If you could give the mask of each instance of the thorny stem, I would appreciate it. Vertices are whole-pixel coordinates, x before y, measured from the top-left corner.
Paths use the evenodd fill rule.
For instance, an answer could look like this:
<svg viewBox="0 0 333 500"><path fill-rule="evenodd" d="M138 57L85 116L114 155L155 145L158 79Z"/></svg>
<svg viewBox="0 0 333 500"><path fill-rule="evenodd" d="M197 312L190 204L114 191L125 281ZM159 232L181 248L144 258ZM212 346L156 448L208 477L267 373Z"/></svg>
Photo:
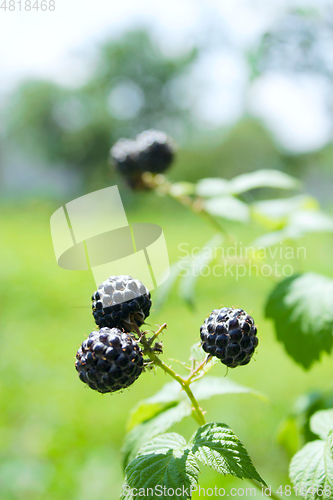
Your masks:
<svg viewBox="0 0 333 500"><path fill-rule="evenodd" d="M158 330L154 333L153 337L150 338L148 342L151 346L153 343L158 337L162 332L165 329L167 329L167 324L165 323L163 324L162 324Z"/></svg>
<svg viewBox="0 0 333 500"><path fill-rule="evenodd" d="M185 391L191 402L194 413L195 418L198 422L200 426L206 424L206 421L203 410L200 407L198 402L189 386L192 380L192 376L185 380L156 356L149 345L146 339L142 336L141 342L145 349L144 351L154 363L154 364L162 369L181 385L182 389ZM261 490L261 486L254 481L255 480L248 479L257 489ZM272 491L270 497L274 500L282 500ZM198 368L201 369L207 360L206 360L194 371L197 372Z"/></svg>
<svg viewBox="0 0 333 500"><path fill-rule="evenodd" d="M141 334L140 341L144 348L144 353L148 355L150 359L155 365L160 367L163 371L169 375L180 384L183 390L185 391L191 402L195 418L200 425L204 425L206 421L203 410L200 408L199 404L190 388L190 384L193 380L193 378L204 366L209 360L209 356L195 369L187 379L184 379L179 375L170 367L165 364L154 352L151 346L152 339L149 341L145 338L144 333L137 329L137 333ZM166 324L163 324L152 338L156 337L166 328ZM262 488L254 480L248 479L254 486L260 490ZM279 498L273 491L270 496L274 500L280 500Z"/></svg>
<svg viewBox="0 0 333 500"><path fill-rule="evenodd" d="M192 403L193 415L199 424L201 426L207 423L204 414L204 413L190 388L190 385L194 377L204 366L209 361L210 357L209 355L190 375L186 380L179 375L170 367L163 362L155 353L152 346L153 339L158 337L158 335L168 326L164 323L156 332L152 338L148 341L145 336L144 332L142 332L136 327L136 331L140 336L140 342L144 348L144 354L147 354L152 362L179 383L182 388L185 392ZM257 489L261 490L261 486L254 480L248 479ZM273 491L270 496L274 500L281 500Z"/></svg>
<svg viewBox="0 0 333 500"><path fill-rule="evenodd" d="M148 355L150 359L154 364L162 369L175 380L179 383L184 391L185 391L191 402L196 419L200 425L204 425L206 422L203 411L200 407L198 402L195 398L192 391L189 386L189 383L179 375L170 367L163 362L155 353L152 348L150 343L143 334L140 341L144 348L144 354Z"/></svg>
<svg viewBox="0 0 333 500"><path fill-rule="evenodd" d="M187 383L189 384L193 382L193 379L198 372L201 371L211 358L211 355L208 355L202 363L197 366L198 367L194 369L186 380Z"/></svg>

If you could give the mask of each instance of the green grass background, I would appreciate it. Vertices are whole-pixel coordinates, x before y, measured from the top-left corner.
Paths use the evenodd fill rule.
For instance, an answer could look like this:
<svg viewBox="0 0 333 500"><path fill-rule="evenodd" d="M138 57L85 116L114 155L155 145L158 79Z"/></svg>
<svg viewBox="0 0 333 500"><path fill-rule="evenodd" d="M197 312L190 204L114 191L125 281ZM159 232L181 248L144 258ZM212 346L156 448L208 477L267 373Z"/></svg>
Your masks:
<svg viewBox="0 0 333 500"><path fill-rule="evenodd" d="M168 380L163 372L143 374L131 388L120 394L101 395L88 389L78 380L74 366L75 353L82 340L95 328L90 309L90 298L95 286L90 272L64 270L57 266L53 250L49 226L50 215L60 206L58 202L32 200L19 202L4 202L1 206L1 234L0 401L0 500L101 500L118 499L123 479L120 450L125 433L128 412L140 399L152 395ZM197 284L197 306L195 311L190 311L173 290L165 307L158 313L153 310L149 319L150 327L167 321L168 329L163 336L165 351L162 359L175 358L187 360L190 346L198 339L202 321L211 310L221 305L239 306L252 313L258 326L259 346L252 362L248 366L229 371L228 378L263 392L271 400L268 404L250 395L218 396L203 404L208 420L226 422L245 444L260 474L275 489L280 485L290 484L288 477L288 455L276 442L276 432L280 422L288 413L296 397L303 392L316 388L332 388L332 358L326 355L308 373L293 362L276 340L271 322L264 318L263 311L267 295L274 285L271 280L260 277L244 277L237 282L231 277L221 278L211 276L200 278ZM129 221L158 223L163 227L171 263L180 255L178 245L185 242L191 246L202 246L215 234L205 223L171 201L148 193L133 198L126 209ZM307 256L303 268L333 276L333 239L324 235L316 236L302 240L307 249ZM201 466L200 486L228 488L251 485L236 479L223 477ZM189 438L196 428L195 420L187 419L173 429ZM254 238L250 228L237 226L231 229L244 244ZM226 370L220 363L211 370L211 375L224 377Z"/></svg>

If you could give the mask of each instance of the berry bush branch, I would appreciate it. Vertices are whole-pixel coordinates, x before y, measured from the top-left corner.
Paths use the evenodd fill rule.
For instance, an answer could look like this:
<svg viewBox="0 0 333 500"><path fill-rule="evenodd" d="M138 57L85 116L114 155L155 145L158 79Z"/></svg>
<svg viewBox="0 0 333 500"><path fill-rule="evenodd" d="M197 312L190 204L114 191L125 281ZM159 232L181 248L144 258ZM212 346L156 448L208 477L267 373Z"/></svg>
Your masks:
<svg viewBox="0 0 333 500"><path fill-rule="evenodd" d="M186 416L191 414L199 425L198 434L208 432L208 444L214 439L221 448L221 456L224 460L226 449L233 453L230 447L230 432L234 443L245 451L240 466L242 472L232 471L236 475L252 481L257 486L256 481L265 484L256 471L246 450L230 428L224 424L206 422L204 413L190 386L205 374L205 364L213 357L226 366L232 368L249 363L258 344L257 329L253 319L242 309L228 308L214 309L200 328L201 347L206 359L202 362L193 363L191 372L187 378L182 377L159 358L162 351L162 345L158 338L168 325L162 324L149 339L147 331L141 331L152 306L150 293L143 283L128 275L111 276L92 294L92 313L99 330L91 332L88 338L83 341L77 352L75 365L81 381L100 393L115 392L131 386L149 365L159 367L179 384L191 402L191 410ZM130 479L127 475L133 466L144 467L145 459L139 454L132 459L126 469L126 477L132 485L141 478L138 469ZM157 471L160 462L155 455L151 458ZM213 429L220 429L221 437L215 436ZM160 433L165 427L159 423ZM136 450L134 445L135 454L139 452L142 445ZM149 360L145 364L144 356L148 356ZM221 473L226 474L226 469L222 467ZM150 432L145 438L150 439ZM186 466L183 473L186 475Z"/></svg>
<svg viewBox="0 0 333 500"><path fill-rule="evenodd" d="M210 355L208 355L203 362L198 365L190 374L186 381L189 384L201 378L204 374L204 373L203 369L212 358L212 356ZM202 372L202 374L197 377L196 376L201 370Z"/></svg>
<svg viewBox="0 0 333 500"><path fill-rule="evenodd" d="M150 172L145 172L142 176L142 182L147 189L154 190L158 194L168 196L190 210L193 214L201 216L205 221L213 227L215 231L225 237L228 242L232 245L237 239L230 233L205 209L201 198L192 199L189 195L179 192L176 185L167 180L165 176L161 174L154 175ZM275 274L268 276L262 272L263 265L259 265L258 269L261 276L276 282L280 278ZM248 266L250 262L249 259L240 259L239 263ZM226 258L225 264L235 264L235 260L229 261L229 263Z"/></svg>
<svg viewBox="0 0 333 500"><path fill-rule="evenodd" d="M163 362L155 353L150 341L146 339L144 334L140 337L140 342L144 348L143 350L143 354L147 355L154 364L162 369L166 373L179 383L181 387L190 399L196 419L200 425L204 425L206 422L203 411L200 407L198 402L195 398L191 389L190 390L190 385L191 381L184 379L179 375L170 367Z"/></svg>
<svg viewBox="0 0 333 500"><path fill-rule="evenodd" d="M200 329L201 347L207 357L202 361L201 355L192 357L192 366L186 378L181 376L159 358L162 353L162 343L156 340L166 327L165 322L148 338L148 331L140 331L150 313L151 301L149 290L139 281L127 275L111 277L100 285L92 298L93 315L96 323L100 328L99 332L93 332L78 351L76 367L81 380L99 392L113 392L131 386L146 368L155 366L160 368L178 383L191 402L191 412L187 409L187 415L191 414L200 426L198 434L208 432L207 437L208 441L217 439L223 457L227 448L231 453L229 440L224 437L224 430L219 438L214 433L213 428L226 429L228 425L215 423L207 424L202 410L190 386L206 374L206 364L213 358L228 367L235 368L249 363L258 344L257 329L253 319L242 309L223 307L212 311ZM129 186L137 190L154 190L159 196L168 196L197 215L203 218L230 243L236 240L206 208L205 201L194 192L193 186L187 188L186 184L172 184L162 174L172 163L175 149L172 140L161 131L149 130L137 136L135 140L122 139L111 148L111 156L120 173L124 176ZM128 466L126 476L131 485L140 480L139 468L144 466L145 459L141 458L139 453ZM245 462L252 472L242 472L233 470L234 475L251 480L257 488L256 482L266 484L256 472L244 448L245 457L241 467L245 467ZM128 477L131 467L138 467L133 477ZM162 418L158 423L162 433L165 428ZM232 435L238 446L243 447L237 437ZM136 449L134 444L133 454L139 452L141 445ZM157 430L151 430L152 437ZM143 356L147 356L149 360L144 360ZM222 466L221 473L226 473Z"/></svg>
<svg viewBox="0 0 333 500"><path fill-rule="evenodd" d="M167 329L167 324L165 323L160 326L160 327L148 341L150 345L152 345L156 339L157 339L164 329Z"/></svg>
<svg viewBox="0 0 333 500"><path fill-rule="evenodd" d="M142 175L142 179L147 188L155 190L157 193L168 196L182 205L190 209L194 214L202 216L216 231L222 234L230 240L234 240L234 237L227 232L227 231L210 213L206 211L200 199L198 198L193 200L191 197L186 194L177 192L173 184L160 174L154 176L149 172L147 172Z"/></svg>
<svg viewBox="0 0 333 500"><path fill-rule="evenodd" d="M80 380L92 389L101 393L113 393L131 386L143 372L154 366L158 367L178 383L191 402L191 406L186 405L176 389L175 405L162 405L149 414L139 406L127 439L125 479L129 486L156 486L156 477L163 477L164 484L169 484L172 477L178 477L175 486L198 481L197 466L199 460L223 474L230 474L249 481L256 487L266 484L257 472L244 446L227 424L216 422L206 423L205 414L198 402L199 394L191 385L204 376L213 362L219 361L230 369L249 364L258 344L257 327L252 317L242 309L231 307L213 309L200 328L201 353L192 352L192 366L181 363L189 372L186 377L182 377L160 359L162 344L158 338L167 327L165 323L154 332L141 331L152 306L149 289L137 279L128 275L110 276L92 295L92 307L94 319L99 328L83 341L77 352L75 366ZM234 243L235 239L215 218L216 213L224 217L224 210L209 210L209 205L196 193L205 193L186 183L172 184L162 175L173 161L175 151L173 142L164 132L150 130L138 135L135 140L122 139L111 148L111 156L117 168L132 189L141 190L154 190L159 196L168 196L197 215L205 219L222 237L213 238L211 247L223 241ZM273 170L270 176L265 170L254 173L245 190L261 187L272 186L272 178L282 188L295 188L295 181ZM184 438L174 433L164 433L167 429L191 414L200 427L188 443L189 448L184 448ZM165 460L167 446L167 454L176 450L178 459L182 456L181 469L183 477L179 477L179 459L176 476L170 460ZM253 262L239 255L236 262L246 266ZM209 196L215 193L211 182L206 191ZM243 188L231 192L238 194L244 191L244 176L242 176ZM196 279L196 266L192 265L192 275ZM193 456L185 455L184 449L193 451ZM271 491L269 496L275 500L280 498ZM204 388L210 385L210 380L202 382ZM153 467L148 474L142 474L148 467ZM235 220L245 221L248 217L242 216ZM239 201L247 213L251 210ZM254 260L262 260L256 251ZM187 466L188 458L192 464L191 471ZM261 266L260 273L266 277ZM167 388L173 398L172 389ZM217 464L216 453L220 458ZM153 449L154 453L146 452Z"/></svg>
<svg viewBox="0 0 333 500"><path fill-rule="evenodd" d="M143 347L143 354L148 356L155 366L159 367L167 374L179 383L182 389L186 393L192 404L192 408L193 412L192 415L200 426L207 424L204 414L205 413L196 399L189 385L200 378L204 375L204 371L201 376L197 377L196 376L210 360L213 356L208 355L203 362L200 363L191 373L188 378L184 379L179 375L170 367L163 362L156 354L154 351L153 343L153 339L157 338L162 331L168 327L164 322L151 339L147 340L144 333L137 329L137 333L140 333L140 342ZM254 480L248 479L257 489L261 490L260 485ZM280 500L278 496L273 492L271 492L270 497L274 500Z"/></svg>

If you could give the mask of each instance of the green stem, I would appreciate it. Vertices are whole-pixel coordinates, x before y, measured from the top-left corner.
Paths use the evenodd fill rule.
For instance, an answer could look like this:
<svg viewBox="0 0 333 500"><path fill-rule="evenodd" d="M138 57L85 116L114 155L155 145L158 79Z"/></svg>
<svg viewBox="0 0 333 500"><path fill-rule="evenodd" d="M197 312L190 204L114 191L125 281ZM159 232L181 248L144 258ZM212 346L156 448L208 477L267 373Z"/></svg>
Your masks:
<svg viewBox="0 0 333 500"><path fill-rule="evenodd" d="M194 395L187 382L183 380L183 388L190 400L192 404L198 421L200 425L202 425L206 424L206 422L204 414L202 410L199 405L199 404Z"/></svg>
<svg viewBox="0 0 333 500"><path fill-rule="evenodd" d="M182 388L186 393L190 400L192 404L195 416L200 425L204 425L206 422L203 412L194 396L192 391L189 386L189 383L168 366L155 354L146 338L143 335L140 340L140 341L144 348L144 354L148 355L151 361L153 361L156 366L160 367L163 371L169 375L180 384Z"/></svg>
<svg viewBox="0 0 333 500"><path fill-rule="evenodd" d="M184 390L191 402L195 418L201 426L207 423L204 414L204 413L190 388L190 384L193 380L193 376L200 371L208 360L208 358L196 368L194 372L186 379L184 379L179 375L170 367L167 365L156 355L151 346L151 342L147 340L141 331L136 332L141 334L140 341L144 348L144 354L147 354L152 362L179 383L182 389ZM261 491L261 486L254 481L255 480L248 479L255 487ZM274 500L281 500L273 491L270 496ZM160 327L157 333L159 334L166 327L166 323Z"/></svg>
<svg viewBox="0 0 333 500"><path fill-rule="evenodd" d="M217 231L221 233L228 238L231 238L231 236L226 230L223 226L221 226L217 220L208 212L202 207L198 212L193 209L191 210L195 213L198 213L210 223Z"/></svg>
<svg viewBox="0 0 333 500"><path fill-rule="evenodd" d="M162 324L158 330L154 333L153 337L150 338L148 342L151 346L154 342L156 340L163 330L167 328L167 324L165 323L163 324Z"/></svg>
<svg viewBox="0 0 333 500"><path fill-rule="evenodd" d="M201 206L200 208L196 208L195 202L190 198L186 196L175 196L168 190L166 194L170 197L178 202L184 206L188 207L194 214L202 216L216 231L220 233L224 236L229 239L234 239L227 231L224 227L220 225L218 221L208 212Z"/></svg>
<svg viewBox="0 0 333 500"><path fill-rule="evenodd" d="M234 241L234 237L228 233L226 229L222 226L219 223L209 212L207 212L198 198L194 200L189 196L185 194L176 194L172 192L172 183L167 180L164 176L159 175L155 177L150 175L146 176L143 176L143 182L151 189L155 189L175 200L182 205L190 209L194 214L199 215L206 219L214 228L217 231L222 234L228 239ZM159 179L156 182L156 177Z"/></svg>
<svg viewBox="0 0 333 500"><path fill-rule="evenodd" d="M186 380L186 383L189 384L193 382L193 379L198 372L204 368L204 367L208 362L211 358L211 355L208 355L202 363L197 366L198 367L194 369Z"/></svg>

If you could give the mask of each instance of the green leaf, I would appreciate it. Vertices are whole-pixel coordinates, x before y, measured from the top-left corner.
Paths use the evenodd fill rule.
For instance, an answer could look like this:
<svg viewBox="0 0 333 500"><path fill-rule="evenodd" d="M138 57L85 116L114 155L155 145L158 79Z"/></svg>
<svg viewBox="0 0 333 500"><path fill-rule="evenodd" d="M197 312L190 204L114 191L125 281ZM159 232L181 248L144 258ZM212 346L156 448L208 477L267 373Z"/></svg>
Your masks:
<svg viewBox="0 0 333 500"><path fill-rule="evenodd" d="M322 410L317 412L311 417L310 422L310 428L313 433L319 435L319 437L325 440L328 436L330 431L333 430L333 408L328 410Z"/></svg>
<svg viewBox="0 0 333 500"><path fill-rule="evenodd" d="M175 380L164 385L160 391L151 397L140 401L131 411L129 417L127 424L127 430L130 431L137 426L143 423L146 423L161 414L177 406L182 401L187 402L187 396L181 390L179 385ZM260 393L250 388L241 385L224 377L214 377L206 376L200 380L191 384L191 388L197 400L206 400L216 395L231 394L251 394L267 401L267 398ZM201 363L207 355L197 343L192 349L198 363ZM217 358L212 358L208 364L209 368L218 362ZM174 411L176 415L179 409ZM171 413L171 417L175 414ZM194 347L197 348L194 352Z"/></svg>
<svg viewBox="0 0 333 500"><path fill-rule="evenodd" d="M215 257L215 253L214 251L223 241L223 237L217 233L213 238L206 243L201 251L191 258L188 269L188 274L180 279L179 292L180 297L184 299L186 303L192 307L194 306L195 290L195 286L198 279L200 278L202 270L205 266L208 266Z"/></svg>
<svg viewBox="0 0 333 500"><path fill-rule="evenodd" d="M177 405L180 400L180 386L175 380L164 385L162 389L152 397L142 400L131 410L127 424L127 430L129 430L143 422L151 419L170 408Z"/></svg>
<svg viewBox="0 0 333 500"><path fill-rule="evenodd" d="M230 474L242 479L244 478L256 480L265 485L265 483L256 470L245 448L241 442L227 425L222 423L208 423L199 428L191 439L192 450L196 458L205 464L223 475Z"/></svg>
<svg viewBox="0 0 333 500"><path fill-rule="evenodd" d="M147 440L164 432L177 422L190 415L192 411L187 399L186 394L180 390L180 386L175 380L164 385L160 391L151 397L141 401L135 406L130 415L127 427L129 431L125 438L123 449L124 455L124 463L126 464L135 457L138 451ZM204 378L191 384L191 388L195 396L199 400L205 400L215 395L249 393L263 399L267 399L258 392L243 386L226 378L213 377L205 376ZM206 355L200 347L198 355L203 353L203 360ZM218 360L214 359L208 362L214 364Z"/></svg>
<svg viewBox="0 0 333 500"><path fill-rule="evenodd" d="M251 173L241 175L234 178L229 181L221 178L211 178L201 179L196 186L196 192L199 196L206 197L226 196L232 194L236 195L254 189L268 187L286 189L298 189L301 185L300 181L282 172L275 170L266 170L262 169Z"/></svg>
<svg viewBox="0 0 333 500"><path fill-rule="evenodd" d="M204 197L210 197L229 194L229 181L221 178L207 178L205 179L201 179L198 183L196 187L196 191L197 195Z"/></svg>
<svg viewBox="0 0 333 500"><path fill-rule="evenodd" d="M333 430L330 430L329 434L328 435L327 440L328 446L330 450L331 456L333 459Z"/></svg>
<svg viewBox="0 0 333 500"><path fill-rule="evenodd" d="M277 199L260 201L251 205L252 214L254 218L268 226L278 226L287 225L290 214L300 209L318 209L319 207L317 200L310 196L306 195L294 196L296 197Z"/></svg>
<svg viewBox="0 0 333 500"><path fill-rule="evenodd" d="M223 197L219 197L211 198L205 201L204 206L205 210L211 214L222 217L226 219L239 221L242 222L246 222L249 220L250 210L248 205L234 197L230 196L225 196Z"/></svg>
<svg viewBox="0 0 333 500"><path fill-rule="evenodd" d="M172 402L179 401L181 389L179 383L174 380L170 381L172 382L167 382L160 390L152 396L144 400L143 401L147 404L164 403L168 403Z"/></svg>
<svg viewBox="0 0 333 500"><path fill-rule="evenodd" d="M206 400L216 395L233 394L251 394L256 396L267 401L267 398L258 392L250 388L241 385L229 379L220 377L206 376L195 383L191 384L191 388L194 395L197 400Z"/></svg>
<svg viewBox="0 0 333 500"><path fill-rule="evenodd" d="M289 224L286 229L287 237L295 239L302 237L308 233L327 232L333 232L333 219L328 215L321 211L299 210L292 214Z"/></svg>
<svg viewBox="0 0 333 500"><path fill-rule="evenodd" d="M121 494L120 499L121 500L133 500L133 495L132 495L130 486L125 482L123 485Z"/></svg>
<svg viewBox="0 0 333 500"><path fill-rule="evenodd" d="M278 244L286 240L287 236L284 230L279 230L281 231L276 231L268 233L265 234L255 239L252 243L253 246L257 248L265 248L273 246Z"/></svg>
<svg viewBox="0 0 333 500"><path fill-rule="evenodd" d="M299 364L308 370L314 361L319 360L321 352L331 353L333 338L332 334L333 328L333 279L314 273L291 276L279 283L268 298L265 312L267 317L274 320L277 337L284 345L289 355Z"/></svg>
<svg viewBox="0 0 333 500"><path fill-rule="evenodd" d="M139 454L127 467L125 472L127 482L131 488L136 488L139 494L133 498L140 498L140 488L146 492L145 498L148 498L147 490L151 488L149 491L149 498L155 499L164 498L175 500L181 499L185 500L191 498L191 486L197 485L199 469L197 462L191 450L187 447L186 442L182 436L174 433L162 435L150 441L141 449ZM168 492L168 496L159 494L159 491L163 492L164 487Z"/></svg>
<svg viewBox="0 0 333 500"><path fill-rule="evenodd" d="M187 445L186 441L183 436L176 433L165 433L167 434L162 434L144 444L140 450L137 456L146 454L157 453L167 453L171 449L175 450L176 455L178 450L181 452L185 449Z"/></svg>
<svg viewBox="0 0 333 500"><path fill-rule="evenodd" d="M124 465L125 465L136 456L140 448L150 439L158 435L163 433L176 423L180 422L184 418L192 414L192 410L189 404L182 400L177 406L170 408L151 419L136 426L126 435L123 448L124 458Z"/></svg>
<svg viewBox="0 0 333 500"><path fill-rule="evenodd" d="M133 428L142 423L148 421L167 410L177 406L178 402L162 403L146 403L143 401L136 405L130 413L128 422L127 423L127 431L129 431Z"/></svg>
<svg viewBox="0 0 333 500"><path fill-rule="evenodd" d="M200 364L206 359L207 355L203 350L200 342L197 342L191 346L190 351L190 360L193 360Z"/></svg>
<svg viewBox="0 0 333 500"><path fill-rule="evenodd" d="M293 406L292 413L297 419L300 434L306 443L317 438L310 428L310 419L316 412L328 409L333 407L333 390L319 390L317 389L300 395L296 400Z"/></svg>
<svg viewBox="0 0 333 500"><path fill-rule="evenodd" d="M257 188L268 187L286 189L298 189L301 185L300 181L282 172L275 170L266 170L262 169L248 174L243 174L232 179L229 183L230 187L229 188L231 193L238 194Z"/></svg>
<svg viewBox="0 0 333 500"><path fill-rule="evenodd" d="M322 232L333 232L333 219L328 215L321 211L307 210L299 210L290 215L288 224L283 229L266 234L256 239L252 244L257 247L268 247L287 240L297 240L307 235L308 234Z"/></svg>
<svg viewBox="0 0 333 500"><path fill-rule="evenodd" d="M190 257L189 253L183 258L174 263L170 268L170 274L168 278L158 290L154 300L155 310L159 310L165 303L171 291L175 288L175 284L178 278L180 278L179 291L180 295L189 305L193 306L194 302L195 288L195 284L200 276L202 268L210 263L215 257L214 249L223 243L223 239L222 235L217 234L208 242L204 246L203 250L197 253L194 257Z"/></svg>
<svg viewBox="0 0 333 500"><path fill-rule="evenodd" d="M315 500L325 498L333 499L332 487L333 489L333 459L331 453L330 446L328 442L321 440L317 440L308 443L298 452L294 456L291 461L289 471L290 478L297 490L297 496L301 496L308 500ZM327 497L325 494L325 486L327 493L330 489L330 493Z"/></svg>
<svg viewBox="0 0 333 500"><path fill-rule="evenodd" d="M281 423L277 432L277 442L285 449L289 456L293 456L300 447L300 431L297 422L296 417L290 416L281 422Z"/></svg>
<svg viewBox="0 0 333 500"><path fill-rule="evenodd" d="M195 362L195 367L196 367L204 361L207 357L207 353L204 352L202 348L200 343L196 343L191 347L190 356L190 361L194 360ZM200 374L202 374L202 372L207 373L213 366L219 362L218 358L214 357L211 357L204 365L201 371L200 370ZM191 386L194 387L194 384Z"/></svg>

